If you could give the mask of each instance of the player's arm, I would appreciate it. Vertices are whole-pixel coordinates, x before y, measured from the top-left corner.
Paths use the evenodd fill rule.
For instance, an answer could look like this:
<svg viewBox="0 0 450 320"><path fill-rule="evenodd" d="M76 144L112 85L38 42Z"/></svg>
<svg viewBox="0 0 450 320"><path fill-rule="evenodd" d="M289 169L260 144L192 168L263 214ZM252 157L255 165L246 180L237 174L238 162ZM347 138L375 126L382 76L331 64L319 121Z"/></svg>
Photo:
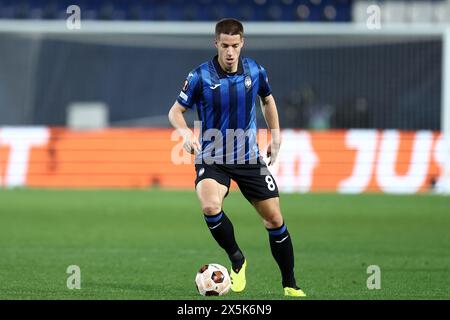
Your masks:
<svg viewBox="0 0 450 320"><path fill-rule="evenodd" d="M277 158L281 144L281 135L280 130L278 113L274 97L270 94L267 96L260 98L262 112L268 127L271 132L271 141L268 147L267 152L267 156L271 158L268 165L273 165Z"/></svg>
<svg viewBox="0 0 450 320"><path fill-rule="evenodd" d="M171 124L179 133L183 138L183 145L186 151L192 154L200 151L200 145L198 140L193 133L191 129L187 125L183 113L188 110L177 101L175 102L169 111L168 116L169 120Z"/></svg>

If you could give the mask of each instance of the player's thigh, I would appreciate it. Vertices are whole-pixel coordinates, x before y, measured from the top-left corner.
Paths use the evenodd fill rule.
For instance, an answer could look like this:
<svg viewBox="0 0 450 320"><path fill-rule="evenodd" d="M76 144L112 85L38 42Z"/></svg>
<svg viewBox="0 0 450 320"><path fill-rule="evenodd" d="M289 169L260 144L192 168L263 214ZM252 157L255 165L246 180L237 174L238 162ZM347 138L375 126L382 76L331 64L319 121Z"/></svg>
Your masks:
<svg viewBox="0 0 450 320"><path fill-rule="evenodd" d="M250 165L241 167L233 170L233 178L237 183L241 191L248 201L252 204L263 220L264 225L268 228L276 228L282 225L283 221L280 208L278 187L274 178L265 164L260 164L258 165Z"/></svg>
<svg viewBox="0 0 450 320"><path fill-rule="evenodd" d="M197 195L203 212L207 215L213 215L218 213L222 210L222 206L223 200L228 191L228 187L222 184L211 178L207 178L198 182L196 188Z"/></svg>
<svg viewBox="0 0 450 320"><path fill-rule="evenodd" d="M264 200L279 197L278 187L274 178L265 165L261 164L262 165L252 165L237 167L230 169L233 180L235 180L244 196L252 205L254 201Z"/></svg>
<svg viewBox="0 0 450 320"><path fill-rule="evenodd" d="M277 228L283 225L283 219L280 208L279 197L270 198L261 200L251 200L252 204L258 213L261 217L266 228Z"/></svg>

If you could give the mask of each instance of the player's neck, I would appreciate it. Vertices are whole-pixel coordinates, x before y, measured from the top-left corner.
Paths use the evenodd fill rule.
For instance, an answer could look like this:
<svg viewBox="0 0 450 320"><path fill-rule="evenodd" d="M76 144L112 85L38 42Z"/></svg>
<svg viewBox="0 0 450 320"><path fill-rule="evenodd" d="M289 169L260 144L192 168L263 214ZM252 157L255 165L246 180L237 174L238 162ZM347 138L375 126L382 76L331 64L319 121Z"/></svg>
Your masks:
<svg viewBox="0 0 450 320"><path fill-rule="evenodd" d="M229 71L228 69L227 69L220 59L217 59L220 66L223 71L227 73L236 73L238 69L238 66L239 60L238 58L236 62Z"/></svg>

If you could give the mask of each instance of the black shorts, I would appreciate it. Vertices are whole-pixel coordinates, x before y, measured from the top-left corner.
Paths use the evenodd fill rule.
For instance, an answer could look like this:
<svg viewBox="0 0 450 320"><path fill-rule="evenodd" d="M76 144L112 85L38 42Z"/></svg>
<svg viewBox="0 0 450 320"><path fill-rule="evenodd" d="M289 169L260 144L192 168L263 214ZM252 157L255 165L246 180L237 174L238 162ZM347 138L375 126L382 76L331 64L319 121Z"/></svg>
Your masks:
<svg viewBox="0 0 450 320"><path fill-rule="evenodd" d="M195 187L203 179L211 178L228 188L226 196L228 193L230 187L231 179L235 181L245 198L250 202L253 200L262 200L280 196L279 195L278 188L274 178L269 171L265 163L262 160L255 164L195 164L196 174Z"/></svg>

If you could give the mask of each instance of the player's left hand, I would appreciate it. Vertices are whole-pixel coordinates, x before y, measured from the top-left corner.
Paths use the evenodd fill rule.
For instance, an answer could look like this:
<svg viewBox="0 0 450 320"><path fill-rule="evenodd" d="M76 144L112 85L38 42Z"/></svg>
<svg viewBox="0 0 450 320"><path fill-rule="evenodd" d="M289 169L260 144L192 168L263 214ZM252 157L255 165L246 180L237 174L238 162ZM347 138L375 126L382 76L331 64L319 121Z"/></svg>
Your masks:
<svg viewBox="0 0 450 320"><path fill-rule="evenodd" d="M281 144L281 142L276 141L272 140L269 145L267 149L267 157L270 158L268 165L269 166L273 165L275 162L278 156L279 151Z"/></svg>

